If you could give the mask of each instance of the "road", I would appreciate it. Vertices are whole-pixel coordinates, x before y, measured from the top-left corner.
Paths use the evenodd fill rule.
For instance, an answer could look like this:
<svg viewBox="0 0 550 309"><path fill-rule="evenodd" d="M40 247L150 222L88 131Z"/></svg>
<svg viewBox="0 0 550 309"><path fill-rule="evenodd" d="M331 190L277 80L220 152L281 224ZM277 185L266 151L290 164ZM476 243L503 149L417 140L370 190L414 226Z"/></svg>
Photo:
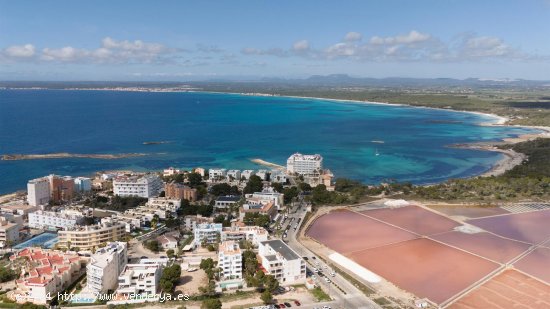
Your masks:
<svg viewBox="0 0 550 309"><path fill-rule="evenodd" d="M288 215L288 219L285 222L287 229L286 237L284 237L284 241L294 250L303 257L308 257L307 266L308 270L312 272L314 267L322 270L323 274L330 279L331 283L327 283L324 279L317 275L316 284L320 286L335 300L328 305L334 308L344 308L348 309L369 308L382 308L374 302L352 284L340 275L336 273L335 277L330 276L330 268L327 264L299 242L297 241L296 237L304 218L306 214L305 207L303 202L298 202ZM310 307L323 307L318 304Z"/></svg>

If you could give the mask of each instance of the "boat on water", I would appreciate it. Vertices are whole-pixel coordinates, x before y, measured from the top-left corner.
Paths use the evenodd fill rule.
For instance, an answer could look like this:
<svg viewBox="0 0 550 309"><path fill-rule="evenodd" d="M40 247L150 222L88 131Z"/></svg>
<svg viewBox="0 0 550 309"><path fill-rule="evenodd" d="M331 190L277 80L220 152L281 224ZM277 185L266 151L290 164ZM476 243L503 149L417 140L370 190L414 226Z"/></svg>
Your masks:
<svg viewBox="0 0 550 309"><path fill-rule="evenodd" d="M380 140L373 140L370 142L374 143L378 143L381 144L386 143L384 141Z"/></svg>
<svg viewBox="0 0 550 309"><path fill-rule="evenodd" d="M378 149L376 149L375 154L375 156L379 156L380 154L378 151Z"/></svg>

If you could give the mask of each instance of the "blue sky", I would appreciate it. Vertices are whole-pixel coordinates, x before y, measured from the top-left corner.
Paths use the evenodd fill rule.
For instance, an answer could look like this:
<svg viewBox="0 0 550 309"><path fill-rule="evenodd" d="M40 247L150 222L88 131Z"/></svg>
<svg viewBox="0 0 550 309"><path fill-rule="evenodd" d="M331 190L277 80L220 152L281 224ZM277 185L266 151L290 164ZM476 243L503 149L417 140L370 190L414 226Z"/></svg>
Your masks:
<svg viewBox="0 0 550 309"><path fill-rule="evenodd" d="M0 1L0 80L191 80L217 78L240 78L279 77L298 78L316 74L346 73L354 76L377 77L455 77L550 79L550 0L514 1L433 0L337 1L50 1Z"/></svg>

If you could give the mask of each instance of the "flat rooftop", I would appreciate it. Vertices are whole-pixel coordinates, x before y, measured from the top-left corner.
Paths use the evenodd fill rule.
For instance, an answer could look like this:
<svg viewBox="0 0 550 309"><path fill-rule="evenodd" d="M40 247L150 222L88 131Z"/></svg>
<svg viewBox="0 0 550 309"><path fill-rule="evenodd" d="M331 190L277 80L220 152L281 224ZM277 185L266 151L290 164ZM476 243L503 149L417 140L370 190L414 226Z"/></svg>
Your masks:
<svg viewBox="0 0 550 309"><path fill-rule="evenodd" d="M260 243L264 245L269 245L274 250L283 256L286 260L290 260L299 259L300 257L282 241L277 239L275 240L264 241Z"/></svg>

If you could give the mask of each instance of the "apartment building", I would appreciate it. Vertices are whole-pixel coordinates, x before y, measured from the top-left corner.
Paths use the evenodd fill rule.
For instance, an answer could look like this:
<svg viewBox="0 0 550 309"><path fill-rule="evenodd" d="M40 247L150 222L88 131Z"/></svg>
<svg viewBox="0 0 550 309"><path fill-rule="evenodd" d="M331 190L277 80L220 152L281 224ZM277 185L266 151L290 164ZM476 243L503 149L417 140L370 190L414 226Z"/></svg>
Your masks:
<svg viewBox="0 0 550 309"><path fill-rule="evenodd" d="M219 247L218 260L218 267L221 268L221 274L224 280L232 279L242 279L242 253L238 243L234 241L226 241L221 243Z"/></svg>
<svg viewBox="0 0 550 309"><path fill-rule="evenodd" d="M216 243L221 233L223 228L221 223L203 223L195 226L194 231L194 242L196 247L201 246L204 240L208 244Z"/></svg>
<svg viewBox="0 0 550 309"><path fill-rule="evenodd" d="M127 244L123 242L111 242L104 247L97 250L90 258L90 260L86 268L87 272L87 283L89 290L93 293L107 293L108 290L114 291L118 285L118 277L123 270L127 263L128 257Z"/></svg>
<svg viewBox="0 0 550 309"><path fill-rule="evenodd" d="M159 289L159 284L162 270L161 265L154 263L149 264L127 264L118 278L118 288L116 292L120 297L125 295L131 299L131 297L145 297L156 294Z"/></svg>
<svg viewBox="0 0 550 309"><path fill-rule="evenodd" d="M124 235L126 235L126 223L112 218L104 218L97 225L68 228L58 232L59 239L58 246L65 248L77 248L80 250L91 250L99 248L110 242L121 240Z"/></svg>
<svg viewBox="0 0 550 309"><path fill-rule="evenodd" d="M284 194L280 193L276 191L271 187L265 187L261 192L257 192L250 194L245 195L247 204L257 205L261 204L265 204L271 201L278 210L284 205Z"/></svg>
<svg viewBox="0 0 550 309"><path fill-rule="evenodd" d="M259 250L258 254L260 258L262 266L268 274L273 275L282 285L297 284L305 283L306 277L306 265L304 260L293 250L282 241L277 239L260 242Z"/></svg>
<svg viewBox="0 0 550 309"><path fill-rule="evenodd" d="M172 213L176 213L176 212L181 206L181 198L157 197L155 198L149 198L147 203L146 204L147 208L157 209L171 212Z"/></svg>
<svg viewBox="0 0 550 309"><path fill-rule="evenodd" d="M49 181L47 177L38 178L34 179L28 181L27 186L27 198L28 204L32 206L47 205L50 200L50 185Z"/></svg>
<svg viewBox="0 0 550 309"><path fill-rule="evenodd" d="M78 225L81 225L84 221L84 215L62 213L58 212L37 210L37 211L28 214L28 224L30 228L39 229L64 228L72 228Z"/></svg>
<svg viewBox="0 0 550 309"><path fill-rule="evenodd" d="M162 180L156 175L152 174L147 174L140 176L136 175L128 176L122 176L116 177L113 181L113 191L115 195L124 196L122 197L134 196L146 198L158 196L163 186Z"/></svg>
<svg viewBox="0 0 550 309"><path fill-rule="evenodd" d="M90 178L84 177L77 177L75 178L74 179L74 191L80 193L90 192L92 189L92 181Z"/></svg>
<svg viewBox="0 0 550 309"><path fill-rule="evenodd" d="M321 172L323 164L323 160L322 156L318 154L310 155L305 155L300 153L296 153L287 158L287 172L291 174L296 174L305 176L318 174Z"/></svg>
<svg viewBox="0 0 550 309"><path fill-rule="evenodd" d="M249 180L252 175L255 175L255 171L253 170L243 170L241 174L241 179L244 178L245 180Z"/></svg>
<svg viewBox="0 0 550 309"><path fill-rule="evenodd" d="M74 189L75 185L73 177L67 176L61 176L50 174L52 175L47 176L50 186L50 197L53 202L57 203L63 201L68 201L72 199L74 194Z"/></svg>
<svg viewBox="0 0 550 309"><path fill-rule="evenodd" d="M235 226L233 227L227 227L222 229L221 236L221 241L235 241L239 242L244 240L249 241L255 246L259 246L260 242L267 241L269 235L266 229L262 227L256 226Z"/></svg>
<svg viewBox="0 0 550 309"><path fill-rule="evenodd" d="M217 198L215 202L214 207L220 209L226 209L234 205L238 202L239 202L241 198L242 197L238 196L228 195L230 196L221 196Z"/></svg>
<svg viewBox="0 0 550 309"><path fill-rule="evenodd" d="M231 179L234 180L240 181L241 177L241 173L240 170L228 170L227 173L227 178L231 180Z"/></svg>
<svg viewBox="0 0 550 309"><path fill-rule="evenodd" d="M184 185L180 183L173 182L165 184L164 189L165 193L165 197L169 199L175 199L179 200L186 199L191 202L196 201L197 199L197 189L192 188Z"/></svg>
<svg viewBox="0 0 550 309"><path fill-rule="evenodd" d="M0 217L0 247L4 248L10 246L19 242L20 238L20 225L17 223L9 222L5 217Z"/></svg>

